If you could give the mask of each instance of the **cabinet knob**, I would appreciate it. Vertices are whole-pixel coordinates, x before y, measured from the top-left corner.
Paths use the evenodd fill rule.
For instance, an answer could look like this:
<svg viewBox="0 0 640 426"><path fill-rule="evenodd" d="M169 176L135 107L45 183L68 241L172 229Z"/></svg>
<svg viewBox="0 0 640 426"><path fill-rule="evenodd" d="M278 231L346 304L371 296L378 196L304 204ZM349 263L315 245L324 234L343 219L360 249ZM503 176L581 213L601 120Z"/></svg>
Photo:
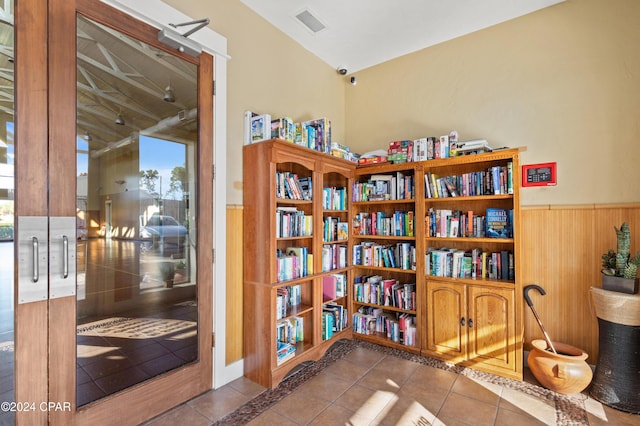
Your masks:
<svg viewBox="0 0 640 426"><path fill-rule="evenodd" d="M460 325L463 326L465 326L465 319L463 316L460 321Z"/></svg>
<svg viewBox="0 0 640 426"><path fill-rule="evenodd" d="M473 327L473 321L474 320L470 319L468 321L468 327L471 328Z"/></svg>

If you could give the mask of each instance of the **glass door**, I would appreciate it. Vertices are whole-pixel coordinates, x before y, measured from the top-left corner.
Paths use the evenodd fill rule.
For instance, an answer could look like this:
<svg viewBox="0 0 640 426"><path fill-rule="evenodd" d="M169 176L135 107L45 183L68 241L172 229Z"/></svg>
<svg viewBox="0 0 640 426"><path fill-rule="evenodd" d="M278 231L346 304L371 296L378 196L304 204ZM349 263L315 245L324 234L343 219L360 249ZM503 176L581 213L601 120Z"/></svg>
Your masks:
<svg viewBox="0 0 640 426"><path fill-rule="evenodd" d="M197 206L198 124L198 105L197 64L172 55L80 14L76 19L77 69L76 97L77 101L76 203L78 287L76 301L77 337L76 385L78 406L83 406L198 360L198 334L197 215L191 206Z"/></svg>
<svg viewBox="0 0 640 426"><path fill-rule="evenodd" d="M14 198L14 158L15 154L14 135L14 39L13 2L5 2L0 8L0 78L0 260L0 319L0 405L0 425L13 424L14 420L14 413L11 409L11 404L15 404L14 387L14 226L15 219Z"/></svg>
<svg viewBox="0 0 640 426"><path fill-rule="evenodd" d="M111 422L140 423L212 387L212 293L212 57L206 54L191 57L157 41L158 31L98 1L53 2L26 0L16 14L46 8L39 25L21 28L18 47L42 42L45 50L25 53L21 65L43 80L44 93L28 81L18 93L18 103L31 109L18 111L16 186L27 180L36 185L18 193L19 271L16 342L15 400L46 402L44 413L17 413L17 421L90 424ZM45 70L33 70L41 60L46 59Z"/></svg>

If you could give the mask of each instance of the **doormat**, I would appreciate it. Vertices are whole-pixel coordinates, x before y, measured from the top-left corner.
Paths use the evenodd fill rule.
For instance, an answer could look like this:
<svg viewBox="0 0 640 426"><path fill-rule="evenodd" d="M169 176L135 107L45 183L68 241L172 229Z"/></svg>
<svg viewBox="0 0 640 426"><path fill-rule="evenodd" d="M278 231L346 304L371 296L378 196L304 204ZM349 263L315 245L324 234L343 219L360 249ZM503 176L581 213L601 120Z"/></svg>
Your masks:
<svg viewBox="0 0 640 426"><path fill-rule="evenodd" d="M463 375L470 378L503 386L546 401L550 404L554 404L556 412L556 424L560 426L583 424L588 424L588 418L584 403L587 397L583 394L569 395L560 394L534 384L514 380L426 357L356 339L343 339L335 343L320 360L307 363L294 370L275 388L266 390L231 413L215 422L214 425L239 425L248 423L291 393L301 385L319 373L325 368L342 358L357 347L361 347L388 355Z"/></svg>
<svg viewBox="0 0 640 426"><path fill-rule="evenodd" d="M196 329L197 325L195 321L158 318L112 318L114 319L99 321L77 329L79 335L92 331L99 335L111 337L133 339L138 339L157 338L180 332L192 331Z"/></svg>

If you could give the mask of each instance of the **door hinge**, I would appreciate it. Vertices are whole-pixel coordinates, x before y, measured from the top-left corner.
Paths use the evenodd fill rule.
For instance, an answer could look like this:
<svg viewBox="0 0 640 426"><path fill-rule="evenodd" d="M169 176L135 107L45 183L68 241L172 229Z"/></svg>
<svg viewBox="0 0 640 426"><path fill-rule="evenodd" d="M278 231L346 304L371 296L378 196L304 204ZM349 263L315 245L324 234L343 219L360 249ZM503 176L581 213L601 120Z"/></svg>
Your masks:
<svg viewBox="0 0 640 426"><path fill-rule="evenodd" d="M215 263L215 248L213 248L212 251L212 263Z"/></svg>
<svg viewBox="0 0 640 426"><path fill-rule="evenodd" d="M212 348L215 348L215 332L213 332L212 335Z"/></svg>
<svg viewBox="0 0 640 426"><path fill-rule="evenodd" d="M212 179L215 180L215 165L212 165Z"/></svg>
<svg viewBox="0 0 640 426"><path fill-rule="evenodd" d="M216 94L216 80L213 80L212 89L213 96L217 95Z"/></svg>

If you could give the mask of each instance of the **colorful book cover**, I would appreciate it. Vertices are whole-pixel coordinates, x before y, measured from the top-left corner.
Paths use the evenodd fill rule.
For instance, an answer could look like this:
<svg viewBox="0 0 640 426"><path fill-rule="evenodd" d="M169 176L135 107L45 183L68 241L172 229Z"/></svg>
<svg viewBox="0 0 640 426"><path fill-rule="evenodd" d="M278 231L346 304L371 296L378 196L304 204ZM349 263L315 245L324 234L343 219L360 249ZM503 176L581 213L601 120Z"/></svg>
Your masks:
<svg viewBox="0 0 640 426"><path fill-rule="evenodd" d="M507 209L497 208L487 208L485 213L486 221L486 236L489 238L509 238L510 234L509 213Z"/></svg>

